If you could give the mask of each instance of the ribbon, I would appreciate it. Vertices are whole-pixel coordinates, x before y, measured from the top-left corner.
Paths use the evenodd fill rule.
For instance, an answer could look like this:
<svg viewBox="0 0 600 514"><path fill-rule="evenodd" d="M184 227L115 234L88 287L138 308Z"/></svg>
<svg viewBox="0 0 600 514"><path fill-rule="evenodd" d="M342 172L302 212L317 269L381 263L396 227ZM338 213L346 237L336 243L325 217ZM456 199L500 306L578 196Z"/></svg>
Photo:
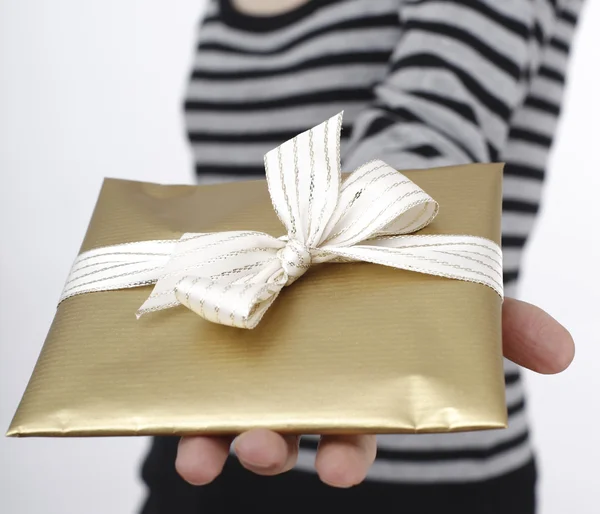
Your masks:
<svg viewBox="0 0 600 514"><path fill-rule="evenodd" d="M288 234L278 238L260 232L242 231L210 233L186 233L179 240L133 242L101 248L81 253L75 261L60 300L79 294L156 284L153 291L137 313L138 318L146 313L183 305L209 321L240 328L254 329L283 288L297 280L313 265L326 262L365 262L486 285L503 297L501 248L492 240L466 235L413 235L432 221L438 212L438 203L410 180L380 160L371 161L358 168L341 182L340 139L342 117L341 113L265 154L266 179L274 209Z"/></svg>

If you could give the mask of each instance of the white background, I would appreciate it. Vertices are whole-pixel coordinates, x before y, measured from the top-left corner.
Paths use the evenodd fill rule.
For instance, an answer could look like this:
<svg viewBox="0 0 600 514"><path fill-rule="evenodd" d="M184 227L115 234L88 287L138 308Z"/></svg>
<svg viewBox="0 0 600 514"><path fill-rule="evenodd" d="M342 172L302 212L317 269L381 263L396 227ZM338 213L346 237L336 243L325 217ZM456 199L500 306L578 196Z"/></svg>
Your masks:
<svg viewBox="0 0 600 514"><path fill-rule="evenodd" d="M193 183L191 162L182 127L181 100L192 55L194 32L204 4L202 0L101 0L83 2L75 0L0 0L0 270L0 430L6 429L24 389L53 316L55 302L80 243L104 176L174 183ZM543 212L528 253L521 296L545 308L570 328L578 344L576 361L569 371L558 377L529 376L535 443L541 451L541 514L598 513L597 489L599 485L600 439L597 432L600 421L600 375L595 372L600 358L600 279L592 264L600 263L599 197L600 193L600 109L598 51L600 44L600 2L592 0L584 13L572 66L568 100L551 165ZM0 439L0 512L8 514L134 514L143 494L136 467L148 441L141 439Z"/></svg>

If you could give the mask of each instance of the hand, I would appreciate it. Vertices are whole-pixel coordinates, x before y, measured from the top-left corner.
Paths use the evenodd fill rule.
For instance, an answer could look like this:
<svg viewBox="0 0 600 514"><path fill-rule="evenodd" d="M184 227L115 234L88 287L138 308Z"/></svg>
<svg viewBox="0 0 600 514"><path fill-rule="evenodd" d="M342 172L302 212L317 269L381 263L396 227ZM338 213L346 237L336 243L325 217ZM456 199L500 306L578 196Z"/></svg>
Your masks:
<svg viewBox="0 0 600 514"><path fill-rule="evenodd" d="M506 298L503 307L503 346L504 356L522 366L543 374L559 373L568 367L574 356L574 342L568 331L548 314L534 306L517 300ZM354 436L323 436L320 442L315 465L317 473L323 482L336 487L350 487L363 481L376 455L376 437L372 435ZM260 475L274 475L290 470L295 464L298 453L299 436L286 436L264 429L256 429L242 434L235 439L234 446L237 456L244 467ZM209 483L219 475L227 458L232 438L199 436L182 438L179 445L176 467L180 475L191 484L202 485Z"/></svg>

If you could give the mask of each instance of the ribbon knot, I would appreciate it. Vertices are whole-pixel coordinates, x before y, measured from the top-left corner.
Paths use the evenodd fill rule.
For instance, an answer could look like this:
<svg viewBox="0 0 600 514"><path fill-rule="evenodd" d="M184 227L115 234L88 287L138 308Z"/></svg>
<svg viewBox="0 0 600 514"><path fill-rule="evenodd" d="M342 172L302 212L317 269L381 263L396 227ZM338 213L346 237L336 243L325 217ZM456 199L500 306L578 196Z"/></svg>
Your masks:
<svg viewBox="0 0 600 514"><path fill-rule="evenodd" d="M77 294L155 284L153 291L138 311L138 317L149 312L183 305L211 322L242 328L254 328L283 288L301 277L311 265L326 262L346 262L359 261L482 284L503 295L501 250L496 243L487 239L468 235L414 235L430 223L438 213L438 204L423 190L399 172L379 160L368 162L341 181L340 138L342 113L294 138L264 155L268 189L275 210L288 235L278 238L264 233L247 231L185 234L177 241L143 241L95 249L78 255L60 300Z"/></svg>
<svg viewBox="0 0 600 514"><path fill-rule="evenodd" d="M306 247L303 243L295 239L290 239L284 247L277 252L277 256L281 262L281 266L284 272L285 284L287 286L291 285L294 281L301 277L311 267L312 259L311 250Z"/></svg>

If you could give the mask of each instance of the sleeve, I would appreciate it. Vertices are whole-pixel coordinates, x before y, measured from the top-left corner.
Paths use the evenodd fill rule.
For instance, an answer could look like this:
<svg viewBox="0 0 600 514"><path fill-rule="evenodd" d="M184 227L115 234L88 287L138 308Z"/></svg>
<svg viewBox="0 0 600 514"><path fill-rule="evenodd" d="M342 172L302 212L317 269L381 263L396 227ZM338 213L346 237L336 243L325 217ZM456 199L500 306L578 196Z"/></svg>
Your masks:
<svg viewBox="0 0 600 514"><path fill-rule="evenodd" d="M374 158L379 158L398 168L419 168L499 160L506 145L511 119L525 98L533 76L537 73L543 48L550 38L556 20L557 0L406 0L399 9L402 35L392 55L386 78L374 88L374 101L355 119L353 133L346 151L344 166L348 171Z"/></svg>
<svg viewBox="0 0 600 514"><path fill-rule="evenodd" d="M554 27L541 54L537 73L533 75L522 105L516 109L512 117L507 141L500 157L505 164L503 186L503 215L502 220L505 292L509 297L516 294L515 286L518 279L523 250L537 218L549 154L554 140L568 77L570 55L582 4L581 0L573 0L558 5Z"/></svg>

